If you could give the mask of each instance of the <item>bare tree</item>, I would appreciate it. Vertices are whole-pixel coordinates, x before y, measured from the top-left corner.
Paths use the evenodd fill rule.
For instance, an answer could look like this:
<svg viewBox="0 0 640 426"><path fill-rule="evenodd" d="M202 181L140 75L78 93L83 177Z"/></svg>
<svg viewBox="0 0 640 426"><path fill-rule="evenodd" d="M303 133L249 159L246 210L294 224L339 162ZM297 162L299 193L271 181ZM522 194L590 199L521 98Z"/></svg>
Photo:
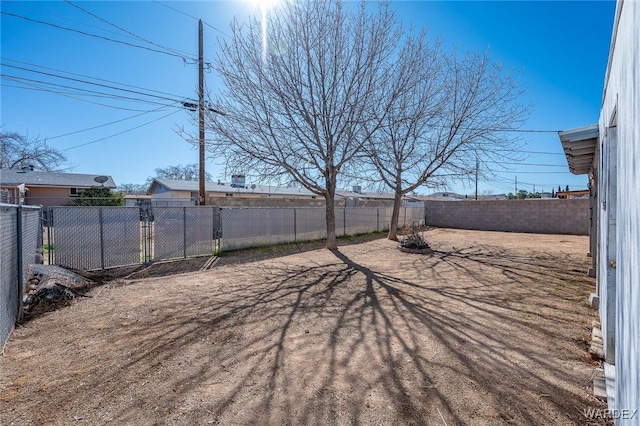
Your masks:
<svg viewBox="0 0 640 426"><path fill-rule="evenodd" d="M225 83L225 89L215 103L226 115L212 114L208 115L208 126L214 134L210 149L215 156L225 156L229 168L238 172L253 171L266 180L276 180L282 177L295 181L326 199L327 248L336 249L334 200L339 173L354 159L384 116L394 94L381 91L382 83L390 77L392 58L398 48L402 33L395 16L384 3L374 11L364 2L358 6L340 1L311 0L303 2L286 2L269 16L267 38L263 39L263 26L255 19L245 26L235 23L231 27L231 40L222 42L216 68Z"/></svg>
<svg viewBox="0 0 640 426"><path fill-rule="evenodd" d="M453 180L467 178L477 172L477 162L485 164L514 160L519 138L510 132L520 126L527 114L527 108L518 102L521 91L517 80L509 73L504 73L500 66L491 63L488 55L467 55L462 58L426 44L420 39L407 44L406 54L398 59L408 64L397 66L413 70L412 78L418 78L418 83L395 99L391 112L387 114L383 125L369 139L367 153L380 179L395 192L394 206L388 239L396 240L399 211L403 196L422 186L444 186Z"/></svg>
<svg viewBox="0 0 640 426"><path fill-rule="evenodd" d="M194 163L193 164L170 166L155 169L155 177L159 178L168 179L192 181L199 181L199 165ZM212 177L209 173L205 172L205 181L211 181ZM151 178L149 178L148 182L150 185Z"/></svg>
<svg viewBox="0 0 640 426"><path fill-rule="evenodd" d="M141 195L146 194L148 188L150 184L150 179L144 184L125 183L118 185L117 190L126 195Z"/></svg>
<svg viewBox="0 0 640 426"><path fill-rule="evenodd" d="M45 139L32 139L27 135L22 135L18 133L2 131L0 134L0 169L6 169L28 167L32 167L36 170L55 171L68 159L61 152L48 146Z"/></svg>

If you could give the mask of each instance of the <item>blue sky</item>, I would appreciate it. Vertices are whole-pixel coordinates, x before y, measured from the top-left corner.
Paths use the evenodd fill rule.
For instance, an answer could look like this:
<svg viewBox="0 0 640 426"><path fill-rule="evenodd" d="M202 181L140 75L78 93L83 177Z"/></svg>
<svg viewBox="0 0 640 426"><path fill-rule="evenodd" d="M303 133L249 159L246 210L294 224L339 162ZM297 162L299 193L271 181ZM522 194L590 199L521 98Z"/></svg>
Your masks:
<svg viewBox="0 0 640 426"><path fill-rule="evenodd" d="M47 138L51 146L65 152L70 172L112 175L116 183L142 183L159 167L198 162L198 153L175 132L180 126L193 130L192 113L180 106L179 101L196 98L197 66L190 60L197 57L197 17L204 20L205 60L213 62L218 38L225 38L232 18L243 20L257 11L254 1L155 2L151 1L72 2L120 29L61 1L31 2L2 2L1 31L2 78L0 123L4 131L28 132L31 137ZM560 2L548 1L522 2L518 1L472 2L399 1L391 3L403 22L417 28L426 27L431 37L439 36L447 47L461 51L489 51L493 60L522 73L522 86L527 90L523 100L533 105L532 113L523 128L533 130L564 130L597 123L615 11L615 1ZM496 171L497 177L479 182L479 192L507 193L514 191L516 175L519 188L530 191L568 185L573 189L586 188L587 177L570 175L556 132L522 133L528 158L522 164L508 165L509 171ZM220 162L209 158L206 169L217 179L230 180ZM213 71L205 74L207 88L214 94L221 83ZM463 193L472 193L472 186L455 183L448 189ZM132 92L151 93L153 98ZM86 80L103 85L88 85ZM134 47L113 40L144 47Z"/></svg>

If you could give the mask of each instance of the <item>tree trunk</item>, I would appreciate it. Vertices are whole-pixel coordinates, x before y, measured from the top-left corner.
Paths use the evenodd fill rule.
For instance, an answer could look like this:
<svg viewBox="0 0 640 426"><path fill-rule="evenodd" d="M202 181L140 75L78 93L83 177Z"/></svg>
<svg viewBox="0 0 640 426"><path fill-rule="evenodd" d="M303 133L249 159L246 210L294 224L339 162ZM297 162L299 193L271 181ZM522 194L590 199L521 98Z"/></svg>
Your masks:
<svg viewBox="0 0 640 426"><path fill-rule="evenodd" d="M330 192L329 196L325 196L326 202L326 223L327 237L326 248L332 250L337 249L336 230L335 205L335 191L328 191Z"/></svg>
<svg viewBox="0 0 640 426"><path fill-rule="evenodd" d="M399 240L398 239L397 234L399 215L400 209L402 202L402 194L397 191L395 193L393 210L391 218L390 228L389 230L388 239L395 241Z"/></svg>

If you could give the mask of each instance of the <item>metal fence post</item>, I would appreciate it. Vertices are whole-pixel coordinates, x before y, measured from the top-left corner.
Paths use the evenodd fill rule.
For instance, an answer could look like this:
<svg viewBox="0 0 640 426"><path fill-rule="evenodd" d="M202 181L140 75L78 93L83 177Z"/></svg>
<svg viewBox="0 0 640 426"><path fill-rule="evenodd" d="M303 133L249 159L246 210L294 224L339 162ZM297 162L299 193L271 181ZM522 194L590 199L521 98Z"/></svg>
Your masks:
<svg viewBox="0 0 640 426"><path fill-rule="evenodd" d="M218 208L218 238L219 250L219 254L222 254L223 250L224 239L223 222L223 210L222 208Z"/></svg>
<svg viewBox="0 0 640 426"><path fill-rule="evenodd" d="M16 229L17 237L16 241L17 249L17 278L18 276L17 285L17 316L16 320L21 323L23 315L23 294L24 282L23 259L23 238L22 207L20 204L16 209L17 216L16 217Z"/></svg>
<svg viewBox="0 0 640 426"><path fill-rule="evenodd" d="M293 211L294 215L294 241L297 241L297 209L294 207Z"/></svg>
<svg viewBox="0 0 640 426"><path fill-rule="evenodd" d="M99 220L100 238L100 242L101 264L101 269L104 270L105 268L104 244L103 213L103 209L101 206L99 209Z"/></svg>
<svg viewBox="0 0 640 426"><path fill-rule="evenodd" d="M405 205L404 210L404 221L403 226L406 226L407 224L407 208Z"/></svg>
<svg viewBox="0 0 640 426"><path fill-rule="evenodd" d="M146 263L148 254L147 247L147 234L148 228L147 230L148 220L147 215L142 206L139 206L139 214L141 219L142 225L141 231L142 235L141 235L143 247L143 262Z"/></svg>
<svg viewBox="0 0 640 426"><path fill-rule="evenodd" d="M213 254L215 255L217 250L216 235L216 211L214 206L211 206L211 240L213 244Z"/></svg>
<svg viewBox="0 0 640 426"><path fill-rule="evenodd" d="M47 239L48 255L47 253L48 259L48 264L51 265L53 264L53 248L51 236L51 230L53 226L53 209L48 207L46 211L47 225Z"/></svg>
<svg viewBox="0 0 640 426"><path fill-rule="evenodd" d="M380 230L380 209L378 206L376 209L377 216L376 219L376 231L379 232Z"/></svg>
<svg viewBox="0 0 640 426"><path fill-rule="evenodd" d="M183 207L183 257L186 258L186 251L187 241L186 236L187 232L186 217L186 207Z"/></svg>
<svg viewBox="0 0 640 426"><path fill-rule="evenodd" d="M343 236L347 236L346 230L347 226L346 215L346 207L343 207Z"/></svg>

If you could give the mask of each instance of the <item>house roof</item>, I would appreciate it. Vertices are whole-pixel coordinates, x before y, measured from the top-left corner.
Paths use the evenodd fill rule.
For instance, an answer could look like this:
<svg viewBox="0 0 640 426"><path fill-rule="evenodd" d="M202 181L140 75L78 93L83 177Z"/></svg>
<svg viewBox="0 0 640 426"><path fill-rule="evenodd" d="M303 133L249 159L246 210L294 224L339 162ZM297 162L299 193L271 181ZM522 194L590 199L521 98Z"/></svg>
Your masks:
<svg viewBox="0 0 640 426"><path fill-rule="evenodd" d="M599 134L599 128L597 124L589 126L558 132L559 137L565 153L571 173L578 175L583 174L587 174L591 170L597 146Z"/></svg>
<svg viewBox="0 0 640 426"><path fill-rule="evenodd" d="M205 182L205 191L209 193L267 194L311 197L317 195L305 188L286 187L263 185L248 185L244 187L233 186L228 183L223 183ZM199 182L193 181L166 179L155 178L149 188L148 193L152 192L156 185L162 186L169 190L176 191L199 192ZM369 193L360 193L349 191L336 191L336 197L349 198L361 198L374 199L393 200L394 194L373 192Z"/></svg>
<svg viewBox="0 0 640 426"><path fill-rule="evenodd" d="M264 185L249 185L246 187L233 186L227 183L223 183L205 182L205 191L209 193L234 193L283 195L298 196L306 196L310 197L316 195L310 191L304 188L299 188L283 187ZM172 191L180 191L199 192L199 181L192 181L165 179L155 178L148 190L150 194L153 190L155 185L160 185Z"/></svg>
<svg viewBox="0 0 640 426"><path fill-rule="evenodd" d="M15 186L25 184L28 186L43 186L88 188L89 187L102 187L112 189L117 187L111 176L106 176L107 180L102 184L98 183L95 179L98 175L68 173L39 171L25 171L18 169L2 169L0 172L0 184L4 186Z"/></svg>
<svg viewBox="0 0 640 426"><path fill-rule="evenodd" d="M370 199L389 200L393 200L395 195L391 193L373 192L364 193L366 192L341 191L336 191L336 196L344 198L357 198Z"/></svg>

